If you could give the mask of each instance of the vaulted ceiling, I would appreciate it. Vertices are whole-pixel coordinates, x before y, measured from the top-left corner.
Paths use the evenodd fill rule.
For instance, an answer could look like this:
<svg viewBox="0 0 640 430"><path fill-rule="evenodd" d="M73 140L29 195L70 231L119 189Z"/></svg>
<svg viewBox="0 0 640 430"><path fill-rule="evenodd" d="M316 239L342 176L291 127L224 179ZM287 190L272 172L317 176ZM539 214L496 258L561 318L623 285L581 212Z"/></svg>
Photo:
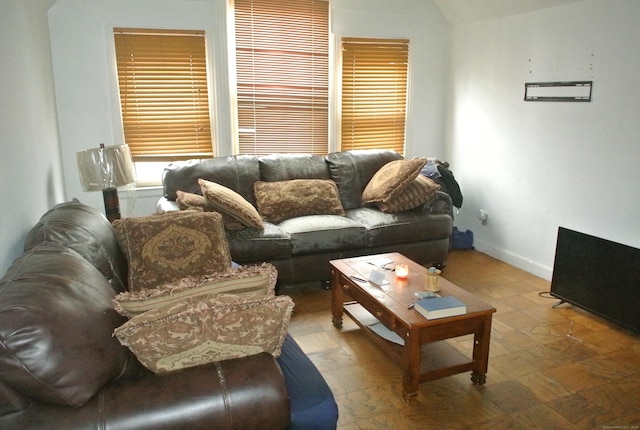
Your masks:
<svg viewBox="0 0 640 430"><path fill-rule="evenodd" d="M582 1L584 0L433 0L433 1L448 21L453 25L486 20L520 14Z"/></svg>

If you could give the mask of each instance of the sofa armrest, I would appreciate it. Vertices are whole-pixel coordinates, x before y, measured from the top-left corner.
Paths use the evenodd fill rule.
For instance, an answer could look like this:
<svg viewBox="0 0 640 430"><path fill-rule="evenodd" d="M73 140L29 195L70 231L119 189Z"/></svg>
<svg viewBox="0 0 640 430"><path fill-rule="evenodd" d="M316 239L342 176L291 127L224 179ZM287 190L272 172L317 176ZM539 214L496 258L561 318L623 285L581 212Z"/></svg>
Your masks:
<svg viewBox="0 0 640 430"><path fill-rule="evenodd" d="M138 378L112 381L80 408L76 408L39 403L33 403L24 410L0 417L0 428L50 429L55 428L74 429L103 428L140 430L179 429L235 429L239 428L256 429L285 429L290 421L290 409L288 396L282 372L275 358L266 352L256 355L199 366L162 374L146 374Z"/></svg>
<svg viewBox="0 0 640 430"><path fill-rule="evenodd" d="M451 197L447 193L440 191L436 191L436 195L435 200L430 203L425 209L428 213L433 214L446 214L450 216L453 221L454 217L453 210L453 205Z"/></svg>

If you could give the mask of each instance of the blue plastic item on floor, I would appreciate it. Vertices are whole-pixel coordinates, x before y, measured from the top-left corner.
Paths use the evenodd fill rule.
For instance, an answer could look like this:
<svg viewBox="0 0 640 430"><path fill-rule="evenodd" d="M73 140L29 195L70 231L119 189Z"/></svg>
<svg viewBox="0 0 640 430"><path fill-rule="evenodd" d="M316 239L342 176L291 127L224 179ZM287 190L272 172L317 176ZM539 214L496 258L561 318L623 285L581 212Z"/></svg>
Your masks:
<svg viewBox="0 0 640 430"><path fill-rule="evenodd" d="M454 225L452 235L452 249L473 249L473 233L470 229L463 232L459 230Z"/></svg>

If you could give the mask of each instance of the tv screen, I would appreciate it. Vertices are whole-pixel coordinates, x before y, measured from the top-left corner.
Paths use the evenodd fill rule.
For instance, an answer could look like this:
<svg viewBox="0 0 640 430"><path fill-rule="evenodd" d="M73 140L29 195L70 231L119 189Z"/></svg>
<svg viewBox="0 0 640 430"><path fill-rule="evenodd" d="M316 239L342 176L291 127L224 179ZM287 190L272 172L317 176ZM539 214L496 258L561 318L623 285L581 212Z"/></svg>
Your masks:
<svg viewBox="0 0 640 430"><path fill-rule="evenodd" d="M552 296L615 322L636 332L640 331L640 249L607 240L564 228L559 226L558 232L554 264L550 291Z"/></svg>

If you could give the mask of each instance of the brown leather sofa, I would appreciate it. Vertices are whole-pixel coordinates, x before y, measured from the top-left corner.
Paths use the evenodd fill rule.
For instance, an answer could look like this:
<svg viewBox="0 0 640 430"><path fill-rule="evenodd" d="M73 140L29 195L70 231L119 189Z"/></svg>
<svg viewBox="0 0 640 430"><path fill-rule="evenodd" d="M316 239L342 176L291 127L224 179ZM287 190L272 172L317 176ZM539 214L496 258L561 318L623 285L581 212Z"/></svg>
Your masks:
<svg viewBox="0 0 640 430"><path fill-rule="evenodd" d="M214 429L286 429L290 421L290 396L279 361L268 353L208 364L163 374L154 374L142 367L133 354L113 337L113 330L125 320L113 310L111 301L115 294L126 289L126 261L118 246L111 225L99 211L76 201L58 205L44 215L40 221L27 235L24 254L15 261L0 281L0 429ZM332 396L328 401L335 410L333 427L338 417Z"/></svg>
<svg viewBox="0 0 640 430"><path fill-rule="evenodd" d="M257 181L271 182L295 179L331 179L336 183L346 216L314 215L288 219L276 224L265 222L264 231L253 228L227 233L231 257L238 263L249 264L267 261L278 269L280 283L294 283L330 279L329 260L377 253L398 252L421 264L444 265L449 252L453 223L452 200L448 194L438 191L434 202L411 210L397 213L384 213L372 206L363 207L361 201L363 191L375 173L386 163L403 158L399 153L387 150L356 150L332 153L325 156L304 154L273 154L265 156L238 155L199 160L191 160L173 163L166 167L163 176L163 197L158 201L157 211L180 210L176 201L177 191L200 194L199 178L218 183L235 191L256 207L253 185Z"/></svg>

